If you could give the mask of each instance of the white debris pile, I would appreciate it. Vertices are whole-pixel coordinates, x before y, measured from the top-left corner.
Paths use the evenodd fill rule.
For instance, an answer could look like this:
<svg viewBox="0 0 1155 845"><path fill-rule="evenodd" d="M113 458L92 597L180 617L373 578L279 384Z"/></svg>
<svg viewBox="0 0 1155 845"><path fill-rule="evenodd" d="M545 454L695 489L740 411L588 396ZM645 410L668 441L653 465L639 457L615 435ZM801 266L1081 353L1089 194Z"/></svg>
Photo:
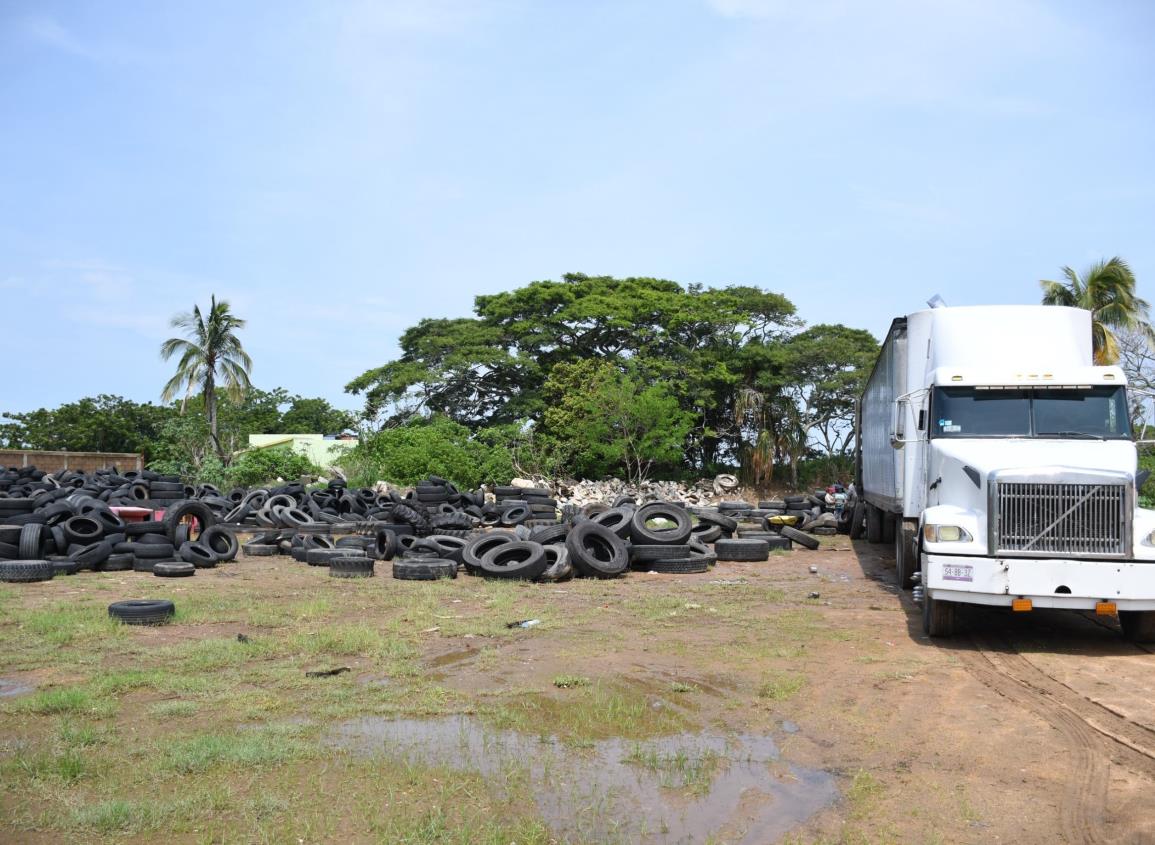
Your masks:
<svg viewBox="0 0 1155 845"><path fill-rule="evenodd" d="M568 481L554 481L539 478L533 485L548 488L553 491L559 505L572 504L580 507L592 503L612 504L618 497L631 496L640 504L652 501L672 501L684 504L705 506L715 504L722 493L736 488L737 484L720 489L714 479L704 479L691 484L672 481L645 481L637 486L621 479ZM521 486L514 480L514 486Z"/></svg>

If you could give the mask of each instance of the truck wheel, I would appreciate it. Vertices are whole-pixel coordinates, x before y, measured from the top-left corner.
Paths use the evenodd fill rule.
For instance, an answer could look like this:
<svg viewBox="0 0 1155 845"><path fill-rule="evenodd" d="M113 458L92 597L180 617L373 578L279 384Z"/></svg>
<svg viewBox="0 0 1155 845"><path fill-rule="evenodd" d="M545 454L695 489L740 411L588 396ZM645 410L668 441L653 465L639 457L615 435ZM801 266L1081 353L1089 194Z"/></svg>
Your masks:
<svg viewBox="0 0 1155 845"><path fill-rule="evenodd" d="M946 601L933 599L930 595L924 593L922 608L923 612L923 631L932 638L947 638L953 636L955 629L955 603Z"/></svg>
<svg viewBox="0 0 1155 845"><path fill-rule="evenodd" d="M912 588L911 577L917 569L917 558L916 537L917 527L904 520L898 519L896 527L894 540L896 563L896 577L899 588L903 590L908 590Z"/></svg>
<svg viewBox="0 0 1155 845"><path fill-rule="evenodd" d="M901 517L883 511L881 515L882 521L882 543L893 544L895 541L896 529Z"/></svg>
<svg viewBox="0 0 1155 845"><path fill-rule="evenodd" d="M1120 611L1118 615L1124 638L1131 642L1142 643L1148 643L1155 642L1155 611Z"/></svg>
<svg viewBox="0 0 1155 845"><path fill-rule="evenodd" d="M865 507L866 511L865 517L866 533L866 538L869 543L877 544L883 541L883 514L881 510L870 503L866 503Z"/></svg>
<svg viewBox="0 0 1155 845"><path fill-rule="evenodd" d="M854 502L849 529L849 535L852 540L860 539L863 535L864 531L865 507L865 503L858 499Z"/></svg>

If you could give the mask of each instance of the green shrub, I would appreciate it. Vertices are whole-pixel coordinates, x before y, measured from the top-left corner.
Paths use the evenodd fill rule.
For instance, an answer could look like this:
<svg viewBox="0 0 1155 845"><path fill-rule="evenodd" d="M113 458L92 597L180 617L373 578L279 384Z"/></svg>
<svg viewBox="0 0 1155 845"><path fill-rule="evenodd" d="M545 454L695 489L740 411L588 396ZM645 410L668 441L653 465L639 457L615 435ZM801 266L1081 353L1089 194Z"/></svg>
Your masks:
<svg viewBox="0 0 1155 845"><path fill-rule="evenodd" d="M473 488L483 483L506 482L515 474L511 454L505 446L482 440L472 435L468 428L440 415L384 430L367 436L347 454L342 463L352 485L366 486L382 480L398 485L412 485L431 475L443 477L464 488Z"/></svg>
<svg viewBox="0 0 1155 845"><path fill-rule="evenodd" d="M278 478L288 481L297 479L302 476L317 475L323 472L307 456L294 452L287 444L271 447L247 451L239 455L225 471L225 475L231 485L249 487L262 485L274 482Z"/></svg>

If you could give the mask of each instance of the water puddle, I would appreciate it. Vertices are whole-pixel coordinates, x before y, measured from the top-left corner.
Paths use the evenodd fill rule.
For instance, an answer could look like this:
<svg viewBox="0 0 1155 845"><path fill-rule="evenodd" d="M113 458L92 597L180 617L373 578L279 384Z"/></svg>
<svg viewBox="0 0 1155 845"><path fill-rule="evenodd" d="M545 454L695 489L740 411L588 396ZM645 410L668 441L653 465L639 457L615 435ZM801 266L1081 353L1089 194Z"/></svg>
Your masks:
<svg viewBox="0 0 1155 845"><path fill-rule="evenodd" d="M551 737L488 729L473 717L454 716L428 720L390 720L375 716L341 723L328 734L327 743L363 755L383 754L412 763L503 776L516 771L525 772L539 812L559 836L602 842L641 842L650 845L679 845L709 841L755 845L773 842L837 799L838 793L832 774L784 763L773 740L765 736L689 734L644 741L608 739L579 750Z"/></svg>
<svg viewBox="0 0 1155 845"><path fill-rule="evenodd" d="M34 691L34 687L11 678L0 678L0 698L14 697L16 696L30 693Z"/></svg>

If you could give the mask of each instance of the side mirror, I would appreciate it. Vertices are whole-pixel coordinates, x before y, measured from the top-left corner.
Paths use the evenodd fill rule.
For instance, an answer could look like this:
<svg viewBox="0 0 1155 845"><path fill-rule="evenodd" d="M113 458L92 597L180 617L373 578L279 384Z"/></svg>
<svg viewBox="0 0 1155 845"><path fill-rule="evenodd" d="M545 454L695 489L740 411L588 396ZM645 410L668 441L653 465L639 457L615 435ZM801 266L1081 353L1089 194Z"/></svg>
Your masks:
<svg viewBox="0 0 1155 845"><path fill-rule="evenodd" d="M891 432L889 440L891 447L895 449L903 449L905 442L897 432Z"/></svg>
<svg viewBox="0 0 1155 845"><path fill-rule="evenodd" d="M1135 477L1135 486L1137 490L1142 488L1149 479L1151 474L1151 470L1143 469L1138 472Z"/></svg>

